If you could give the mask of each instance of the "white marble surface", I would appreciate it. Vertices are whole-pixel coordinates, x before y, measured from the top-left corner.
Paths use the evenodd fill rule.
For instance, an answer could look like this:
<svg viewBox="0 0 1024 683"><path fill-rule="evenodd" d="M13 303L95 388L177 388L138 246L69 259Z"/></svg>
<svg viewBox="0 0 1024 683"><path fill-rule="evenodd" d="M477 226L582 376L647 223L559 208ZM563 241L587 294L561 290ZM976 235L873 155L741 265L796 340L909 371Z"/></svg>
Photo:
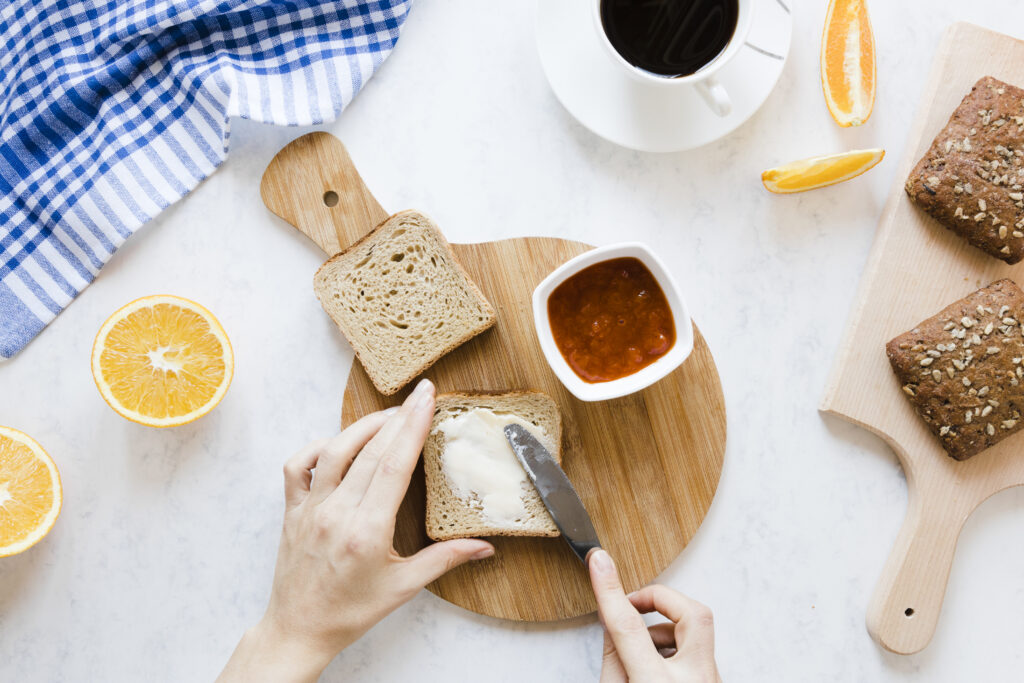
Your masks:
<svg viewBox="0 0 1024 683"><path fill-rule="evenodd" d="M625 151L596 138L568 116L548 89L535 54L532 4L422 1L414 8L397 51L330 131L346 141L366 180L387 208L421 207L434 215L454 242L536 234L608 243L630 237L656 244L680 281L718 362L729 412L729 443L720 489L700 533L660 579L714 607L720 670L729 681L1019 681L1024 643L1024 491L1008 491L985 503L964 528L938 632L927 650L910 658L887 654L871 641L863 625L867 601L906 509L905 483L894 456L880 440L846 424L819 416L816 408L938 38L946 24L958 19L1021 32L1024 12L1015 0L872 2L881 84L874 116L861 130L840 130L829 118L820 93L817 53L825 0L797 3L793 50L777 90L759 113L729 138L695 152L658 156ZM243 630L261 615L267 597L282 511L280 467L286 456L309 439L334 432L352 352L315 301L310 282L322 254L263 208L256 191L261 171L278 148L301 132L236 121L230 159L214 177L130 240L89 289L15 360L0 367L0 421L34 435L56 459L65 481L65 509L51 535L34 550L0 562L0 681L196 681L214 678ZM518 625L477 617L424 592L336 659L325 681L596 681L600 652L600 629L590 618L556 625ZM230 333L238 359L234 384L216 412L184 428L158 432L122 420L103 403L91 381L88 360L93 335L109 312L137 296L162 292L195 298L214 310ZM794 197L770 197L758 183L762 168L802 156L880 144L891 155L871 174L842 186Z"/></svg>

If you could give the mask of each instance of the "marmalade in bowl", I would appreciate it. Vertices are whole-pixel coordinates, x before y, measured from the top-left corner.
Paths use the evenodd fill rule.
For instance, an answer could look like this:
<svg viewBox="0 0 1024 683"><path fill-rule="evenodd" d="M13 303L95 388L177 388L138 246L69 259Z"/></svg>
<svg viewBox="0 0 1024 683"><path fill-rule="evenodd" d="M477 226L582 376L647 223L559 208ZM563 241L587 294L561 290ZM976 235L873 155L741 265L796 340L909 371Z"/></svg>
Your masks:
<svg viewBox="0 0 1024 683"><path fill-rule="evenodd" d="M651 271L638 258L626 257L606 260L587 267L562 282L548 298L547 309L553 338L562 356L577 375L588 383L608 382L630 375L653 363L670 350L676 341L675 325L671 309L663 291Z"/></svg>

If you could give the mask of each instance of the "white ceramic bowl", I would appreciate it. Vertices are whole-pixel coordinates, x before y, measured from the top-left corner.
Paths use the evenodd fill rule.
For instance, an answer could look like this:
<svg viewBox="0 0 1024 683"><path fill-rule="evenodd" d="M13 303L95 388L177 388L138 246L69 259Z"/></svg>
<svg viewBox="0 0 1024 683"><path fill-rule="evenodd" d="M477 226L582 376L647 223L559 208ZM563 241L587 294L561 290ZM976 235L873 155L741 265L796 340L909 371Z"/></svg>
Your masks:
<svg viewBox="0 0 1024 683"><path fill-rule="evenodd" d="M576 397L584 401L598 401L621 397L641 390L657 382L679 366L691 353L693 346L693 330L690 315L677 284L663 264L648 247L640 243L621 243L593 249L567 261L545 278L534 290L532 299L535 327L546 360L563 385ZM674 320L676 340L670 351L653 363L630 375L608 382L588 383L578 376L564 359L555 342L548 317L547 302L552 292L569 277L590 266L607 260L625 257L636 257L650 270L664 292Z"/></svg>

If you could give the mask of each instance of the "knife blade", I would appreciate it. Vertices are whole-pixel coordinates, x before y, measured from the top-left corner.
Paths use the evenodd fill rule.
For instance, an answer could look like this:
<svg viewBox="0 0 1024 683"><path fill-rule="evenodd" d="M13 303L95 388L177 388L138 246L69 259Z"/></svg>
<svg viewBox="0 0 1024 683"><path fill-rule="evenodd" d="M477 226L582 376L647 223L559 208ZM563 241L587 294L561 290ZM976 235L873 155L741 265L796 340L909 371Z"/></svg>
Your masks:
<svg viewBox="0 0 1024 683"><path fill-rule="evenodd" d="M545 448L528 430L517 424L508 424L503 429L506 439L537 491L559 530L574 552L585 565L588 551L601 546L590 517L576 491L559 465Z"/></svg>

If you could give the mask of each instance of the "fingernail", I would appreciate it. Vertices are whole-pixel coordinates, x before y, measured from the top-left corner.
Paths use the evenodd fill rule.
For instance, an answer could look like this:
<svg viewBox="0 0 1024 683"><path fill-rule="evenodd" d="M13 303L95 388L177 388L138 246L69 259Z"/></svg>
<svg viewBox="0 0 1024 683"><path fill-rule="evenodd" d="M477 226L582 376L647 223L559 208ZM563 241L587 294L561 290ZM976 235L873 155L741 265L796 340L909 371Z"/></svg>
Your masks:
<svg viewBox="0 0 1024 683"><path fill-rule="evenodd" d="M426 410L432 408L434 399L432 395L428 394L424 394L424 395L420 397L415 407L416 410Z"/></svg>
<svg viewBox="0 0 1024 683"><path fill-rule="evenodd" d="M409 394L404 401L403 404L409 406L414 407L418 405L420 398L426 387L430 385L429 380L424 379L419 382Z"/></svg>
<svg viewBox="0 0 1024 683"><path fill-rule="evenodd" d="M593 552L590 558L589 563L598 574L609 574L613 573L615 569L612 559L608 553L602 549L598 549Z"/></svg>
<svg viewBox="0 0 1024 683"><path fill-rule="evenodd" d="M382 411L384 416L391 416L398 412L401 406L394 406Z"/></svg>
<svg viewBox="0 0 1024 683"><path fill-rule="evenodd" d="M428 380L424 379L417 386L414 393L418 396L415 407L418 409L426 409L433 403L433 396L432 385Z"/></svg>
<svg viewBox="0 0 1024 683"><path fill-rule="evenodd" d="M481 560L493 556L495 551L493 547L489 547L481 550L472 555L470 559L473 560Z"/></svg>

